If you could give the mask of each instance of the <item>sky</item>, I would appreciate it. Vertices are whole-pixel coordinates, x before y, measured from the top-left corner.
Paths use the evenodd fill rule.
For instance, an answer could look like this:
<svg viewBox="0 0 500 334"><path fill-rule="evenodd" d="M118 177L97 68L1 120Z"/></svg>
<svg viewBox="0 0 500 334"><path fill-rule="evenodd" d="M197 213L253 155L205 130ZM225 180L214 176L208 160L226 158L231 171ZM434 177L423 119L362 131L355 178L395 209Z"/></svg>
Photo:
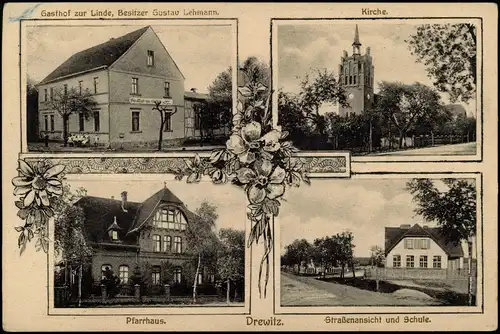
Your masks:
<svg viewBox="0 0 500 334"><path fill-rule="evenodd" d="M337 74L343 50L347 51L348 55L352 55L352 44L354 36L355 22L327 22L316 21L321 24L281 24L277 27L278 69L278 88L285 92L298 93L301 79L312 69L327 69ZM411 54L405 41L410 35L416 31L416 24L390 24L373 21L364 21L358 24L361 47L361 53L365 55L366 47L370 46L375 70L375 93L378 92L378 82L385 81L398 81L408 84L418 82L432 87L432 81L427 75L424 65L416 62L417 58ZM462 104L470 115L475 115L476 102L470 100L468 104ZM443 103L449 103L447 94L441 93Z"/></svg>
<svg viewBox="0 0 500 334"><path fill-rule="evenodd" d="M196 87L200 93L207 93L210 85L218 74L228 69L234 61L235 47L233 41L231 26L201 25L192 26L152 25L152 27L178 66L185 77L185 91ZM36 82L40 81L71 56L75 53L99 44L141 28L144 25L115 26L90 26L86 25L84 30L78 26L63 27L49 26L27 27L26 38L27 72L30 79Z"/></svg>
<svg viewBox="0 0 500 334"><path fill-rule="evenodd" d="M280 228L280 251L283 255L285 246L292 243L296 239L306 238L310 243L316 238L332 235L346 231L351 231L354 236L354 255L358 257L369 257L371 246L379 246L384 250L384 227L398 227L402 224L417 224L435 227L434 223L425 221L413 212L415 205L412 201L412 195L405 189L408 179L396 179L392 178L380 179L354 179L323 179L319 182L312 179L311 188L304 186L297 188L288 188L280 212L279 220ZM441 181L436 180L435 184L437 188L444 191L446 187ZM463 253L467 254L466 248Z"/></svg>
<svg viewBox="0 0 500 334"><path fill-rule="evenodd" d="M201 182L197 184L188 184L185 180L179 181L174 180L172 175L161 175L153 177L148 175L144 176L140 175L141 180L130 180L130 176L127 178L121 178L117 175L110 176L99 176L90 177L68 176L67 182L73 190L78 187L84 187L87 191L87 195L108 198L121 199L121 191L128 191L127 200L134 202L142 202L164 187L164 182L166 182L166 186L192 211L196 210L204 200L217 206L217 214L220 216L216 222L216 229L227 228L231 228L239 230L245 230L246 214L246 196L244 191L232 185L227 184L223 185L215 185L209 180Z"/></svg>

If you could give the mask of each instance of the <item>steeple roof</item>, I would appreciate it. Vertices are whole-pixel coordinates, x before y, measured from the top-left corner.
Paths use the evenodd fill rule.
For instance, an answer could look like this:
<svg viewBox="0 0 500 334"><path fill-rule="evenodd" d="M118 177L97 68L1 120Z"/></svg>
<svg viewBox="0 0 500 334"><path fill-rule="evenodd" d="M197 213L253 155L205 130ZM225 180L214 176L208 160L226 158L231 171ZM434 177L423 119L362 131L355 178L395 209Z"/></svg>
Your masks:
<svg viewBox="0 0 500 334"><path fill-rule="evenodd" d="M352 45L354 46L355 45L359 46L362 45L360 41L359 36L358 26L356 23L355 31L354 40Z"/></svg>

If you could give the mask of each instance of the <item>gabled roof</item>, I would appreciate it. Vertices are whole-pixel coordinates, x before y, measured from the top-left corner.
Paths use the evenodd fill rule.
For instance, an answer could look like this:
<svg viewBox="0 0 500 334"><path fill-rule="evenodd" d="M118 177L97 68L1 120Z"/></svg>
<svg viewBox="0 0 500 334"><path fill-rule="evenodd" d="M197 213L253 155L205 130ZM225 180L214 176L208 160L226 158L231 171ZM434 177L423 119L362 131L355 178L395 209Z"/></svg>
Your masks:
<svg viewBox="0 0 500 334"><path fill-rule="evenodd" d="M455 257L463 257L464 255L463 250L460 243L455 244L451 242L447 242L445 236L441 232L440 228L421 227L418 223L409 228L393 227L385 227L385 253L386 255L400 242L406 237L429 237L435 241L447 254L448 256Z"/></svg>
<svg viewBox="0 0 500 334"><path fill-rule="evenodd" d="M182 208L184 208L183 202L176 196L166 187L157 192L142 203L138 209L135 218L131 227L128 233L134 232L141 228L147 220L155 211L158 206L163 203L169 203L177 205ZM189 219L189 217L186 218Z"/></svg>
<svg viewBox="0 0 500 334"><path fill-rule="evenodd" d="M199 93L191 91L187 91L184 93L184 97L187 99L192 99L207 100L209 97L209 95L204 93Z"/></svg>
<svg viewBox="0 0 500 334"><path fill-rule="evenodd" d="M106 42L76 53L58 67L38 84L43 84L57 79L63 77L82 72L84 72L103 67L109 67L125 53L147 30L150 26L147 26L117 38L113 38Z"/></svg>
<svg viewBox="0 0 500 334"><path fill-rule="evenodd" d="M120 227L119 234L120 239L131 244L136 242L130 239L126 239L125 235L132 225L138 208L141 203L131 202L127 202L125 206L127 212L123 212L121 200L110 199L90 196L84 196L74 204L83 209L85 217L85 223L84 227L87 240L98 243L108 241L109 237L107 233L109 228L113 225L115 216L118 227Z"/></svg>

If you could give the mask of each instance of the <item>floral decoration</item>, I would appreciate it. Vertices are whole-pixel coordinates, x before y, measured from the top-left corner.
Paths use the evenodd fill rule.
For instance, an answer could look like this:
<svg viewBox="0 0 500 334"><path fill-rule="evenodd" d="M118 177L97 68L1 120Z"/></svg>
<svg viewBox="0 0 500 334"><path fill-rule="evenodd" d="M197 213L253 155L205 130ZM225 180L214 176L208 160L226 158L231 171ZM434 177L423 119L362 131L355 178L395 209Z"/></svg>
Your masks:
<svg viewBox="0 0 500 334"><path fill-rule="evenodd" d="M13 178L12 183L14 186L14 195L21 197L15 204L18 209L17 215L25 222L24 225L15 227L15 230L20 233L18 239L18 246L23 254L28 242L37 237L36 247L37 251L42 250L47 253L49 238L48 240L47 224L50 217L54 216L54 212L55 202L63 195L63 185L61 181L65 167L64 165L52 165L44 160L35 162L31 164L23 160L18 160L19 165L18 170L20 176Z"/></svg>
<svg viewBox="0 0 500 334"><path fill-rule="evenodd" d="M264 85L249 83L243 87L239 87L239 100L233 114L233 129L225 148L213 150L209 158L202 158L198 155L185 160L186 168L180 168L174 171L178 181L185 177L188 183L200 182L202 175L209 175L214 183L221 184L229 182L241 186L246 193L248 201L247 216L251 220L252 226L247 246L250 247L263 239L264 253L260 263L258 288L261 297L266 297L270 266L270 256L273 244L273 230L274 218L279 215L280 199L284 194L287 186L299 187L302 182L310 184L305 162L300 159L292 158L292 154L298 152L291 142L286 140L288 133L273 129L269 118L270 98L271 93L261 94L268 89ZM264 114L259 123L253 117L258 114Z"/></svg>

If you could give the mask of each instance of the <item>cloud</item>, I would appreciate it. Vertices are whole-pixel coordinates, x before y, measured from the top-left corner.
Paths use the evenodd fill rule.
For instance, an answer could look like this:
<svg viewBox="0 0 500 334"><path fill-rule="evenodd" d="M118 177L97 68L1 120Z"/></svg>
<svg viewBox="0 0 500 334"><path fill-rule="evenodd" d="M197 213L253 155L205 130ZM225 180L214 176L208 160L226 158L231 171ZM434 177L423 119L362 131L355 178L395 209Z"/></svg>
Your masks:
<svg viewBox="0 0 500 334"><path fill-rule="evenodd" d="M415 205L412 201L412 195L405 190L406 179L352 179L348 180L332 179L317 182L310 188L288 189L281 211L282 215L279 219L280 227L280 250L297 238L306 238L311 242L316 238L336 234L349 229L354 235L355 256L369 256L371 246L377 245L384 247L384 227L389 226L398 226L402 224L422 223L422 218L414 214Z"/></svg>
<svg viewBox="0 0 500 334"><path fill-rule="evenodd" d="M352 55L352 45L355 27L355 22L323 21L317 21L306 24L286 24L278 26L278 88L286 92L297 93L299 89L299 83L312 68L322 69L326 68L337 73L343 50ZM417 62L417 58L411 54L405 41L415 30L416 25L410 24L396 24L364 21L358 24L363 54L369 45L375 68L375 93L378 93L378 83L384 81L398 81L409 84L418 82L433 87L432 79L428 77L425 66ZM476 115L476 102L471 100L469 104L462 104L467 110L469 115ZM441 96L444 103L449 103L448 95L442 92Z"/></svg>
<svg viewBox="0 0 500 334"><path fill-rule="evenodd" d="M186 78L185 85L186 90L195 87L201 92L207 92L209 86L220 72L233 65L233 55L235 51L235 45L233 45L232 30L231 26L199 26L172 26L162 25L152 27L183 73ZM40 81L57 67L75 53L98 44L103 43L113 37L118 37L140 28L140 26L86 26L83 30L82 26L35 26L27 27L26 40L26 47L23 51L26 55L27 66L26 71L33 80ZM61 43L65 47L60 47Z"/></svg>

